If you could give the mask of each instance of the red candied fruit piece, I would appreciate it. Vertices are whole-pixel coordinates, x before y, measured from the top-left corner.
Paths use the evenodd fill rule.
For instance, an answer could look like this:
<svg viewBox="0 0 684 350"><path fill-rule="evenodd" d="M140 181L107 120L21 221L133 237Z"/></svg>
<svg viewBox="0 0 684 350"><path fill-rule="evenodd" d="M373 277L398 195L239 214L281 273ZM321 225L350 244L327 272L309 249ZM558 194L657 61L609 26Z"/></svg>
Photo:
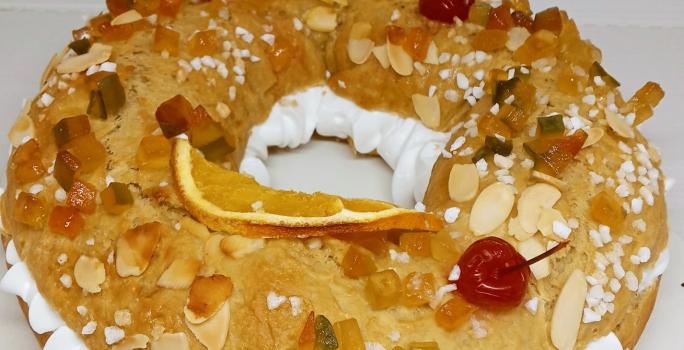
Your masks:
<svg viewBox="0 0 684 350"><path fill-rule="evenodd" d="M95 212L96 208L96 190L94 186L84 181L79 180L75 180L72 185L71 188L67 194L66 203L69 207L73 207L86 214L91 214Z"/></svg>
<svg viewBox="0 0 684 350"><path fill-rule="evenodd" d="M79 235L85 225L85 221L76 208L61 206L55 206L49 216L48 225L52 232L62 235L72 240Z"/></svg>
<svg viewBox="0 0 684 350"><path fill-rule="evenodd" d="M183 95L176 95L176 96L162 103L157 109L155 115L161 129L165 137L171 138L186 132L188 129L188 122L193 116L194 110L190 102Z"/></svg>
<svg viewBox="0 0 684 350"><path fill-rule="evenodd" d="M490 15L489 20L486 26L486 29L494 29L503 30L507 31L514 26L514 21L511 14L509 6L502 5L495 8L490 11Z"/></svg>
<svg viewBox="0 0 684 350"><path fill-rule="evenodd" d="M455 17L456 17L465 22L468 18L470 8L475 1L473 0L420 0L419 5L419 9L421 14L429 19L446 23L453 23Z"/></svg>

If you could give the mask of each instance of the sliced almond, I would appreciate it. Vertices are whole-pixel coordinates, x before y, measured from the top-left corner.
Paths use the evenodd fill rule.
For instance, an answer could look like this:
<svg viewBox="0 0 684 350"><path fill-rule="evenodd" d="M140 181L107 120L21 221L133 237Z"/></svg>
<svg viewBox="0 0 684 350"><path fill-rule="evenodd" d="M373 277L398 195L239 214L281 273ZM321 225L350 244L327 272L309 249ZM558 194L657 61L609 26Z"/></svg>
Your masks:
<svg viewBox="0 0 684 350"><path fill-rule="evenodd" d="M483 235L488 234L493 231L505 222L509 215L513 207L515 199L515 192L513 187L500 182L496 182L483 190L478 197L473 205L470 216L469 225L470 230L476 235Z"/></svg>
<svg viewBox="0 0 684 350"><path fill-rule="evenodd" d="M31 104L27 101L24 107L17 120L9 131L8 136L11 144L16 147L20 146L24 142L26 137L34 138L35 134L35 128L33 120L29 115Z"/></svg>
<svg viewBox="0 0 684 350"><path fill-rule="evenodd" d="M458 202L465 202L474 199L478 192L480 177L476 166L471 163L466 164L454 164L450 172L448 186L449 195L452 200Z"/></svg>
<svg viewBox="0 0 684 350"><path fill-rule="evenodd" d="M221 251L228 256L238 259L257 251L263 248L265 244L265 240L261 238L249 238L238 235L230 235L222 239L220 245Z"/></svg>
<svg viewBox="0 0 684 350"><path fill-rule="evenodd" d="M543 244L535 237L532 237L518 244L518 250L521 255L527 260L531 259L545 252L546 250ZM547 258L540 261L529 266L532 273L537 280L540 280L546 277L550 274L550 264Z"/></svg>
<svg viewBox="0 0 684 350"><path fill-rule="evenodd" d="M554 237L553 226L553 222L558 221L567 224L567 223L560 211L552 208L542 208L537 225L537 229L541 232L543 236L548 237Z"/></svg>
<svg viewBox="0 0 684 350"><path fill-rule="evenodd" d="M362 64L366 62L370 56L372 52L374 46L374 42L369 39L351 39L348 44L347 49L348 55L351 61L356 64Z"/></svg>
<svg viewBox="0 0 684 350"><path fill-rule="evenodd" d="M587 138L584 143L582 147L582 148L586 148L591 146L595 144L601 140L605 134L605 130L602 128L598 127L594 127L589 130Z"/></svg>
<svg viewBox="0 0 684 350"><path fill-rule="evenodd" d="M101 292L101 288L100 285L106 280L105 265L97 258L81 255L75 264L74 269L74 275L77 285L87 292L94 294Z"/></svg>
<svg viewBox="0 0 684 350"><path fill-rule="evenodd" d="M337 14L334 8L323 6L318 6L306 12L303 17L308 27L315 31L322 32L330 32L334 31L337 25Z"/></svg>
<svg viewBox="0 0 684 350"><path fill-rule="evenodd" d="M157 286L170 289L187 289L191 285L201 266L201 262L199 260L191 259L178 259L173 261L169 267L164 271L157 282Z"/></svg>
<svg viewBox="0 0 684 350"><path fill-rule="evenodd" d="M189 344L186 333L165 333L167 334L162 334L159 338L151 343L151 350L190 350Z"/></svg>
<svg viewBox="0 0 684 350"><path fill-rule="evenodd" d="M402 76L410 76L413 72L414 68L413 59L409 53L407 53L401 45L395 45L389 42L389 39L387 42L387 52L390 65L396 73Z"/></svg>
<svg viewBox="0 0 684 350"><path fill-rule="evenodd" d="M221 119L225 119L230 116L232 112L230 108L227 104L220 102L218 102L216 106L216 110L218 114Z"/></svg>
<svg viewBox="0 0 684 350"><path fill-rule="evenodd" d="M147 348L147 345L149 341L149 337L145 335L141 334L136 334L131 336L127 336L124 340L112 346L112 350L126 350L143 349Z"/></svg>
<svg viewBox="0 0 684 350"><path fill-rule="evenodd" d="M211 236L211 234L208 229L207 226L192 219L188 217L184 217L179 221L181 228L200 240L205 241Z"/></svg>
<svg viewBox="0 0 684 350"><path fill-rule="evenodd" d="M527 240L535 234L533 233L528 233L521 227L520 223L519 218L511 218L508 223L508 234L514 236L517 240L522 241Z"/></svg>
<svg viewBox="0 0 684 350"><path fill-rule="evenodd" d="M372 49L372 53L376 58L381 66L385 69L386 69L390 67L390 63L387 50L387 45L383 45L381 46L377 46Z"/></svg>
<svg viewBox="0 0 684 350"><path fill-rule="evenodd" d="M110 25L115 26L127 24L139 21L143 19L143 16L137 11L133 9L123 13L112 19Z"/></svg>
<svg viewBox="0 0 684 350"><path fill-rule="evenodd" d="M608 124L615 133L624 138L631 139L635 137L634 129L625 121L625 119L619 116L615 113L608 109L604 110L606 118Z"/></svg>
<svg viewBox="0 0 684 350"><path fill-rule="evenodd" d="M60 63L64 57L70 50L69 46L66 46L62 51L53 55L47 66L43 72L41 76L40 83L41 86L45 85L48 79L58 63Z"/></svg>
<svg viewBox="0 0 684 350"><path fill-rule="evenodd" d="M203 323L216 314L221 307L232 294L233 286L231 279L225 276L217 274L209 277L197 276L191 285L187 302L184 311L185 317L188 323L195 324Z"/></svg>
<svg viewBox="0 0 684 350"><path fill-rule="evenodd" d="M548 184L540 183L527 187L522 193L517 203L518 217L521 226L528 234L534 234L537 230L537 225L543 207L544 208L552 208L561 196L561 192L555 187Z"/></svg>
<svg viewBox="0 0 684 350"><path fill-rule="evenodd" d="M512 52L516 51L521 46L523 45L530 36L529 32L526 28L522 27L513 27L508 33L508 38L506 44L506 48Z"/></svg>
<svg viewBox="0 0 684 350"><path fill-rule="evenodd" d="M570 350L574 349L579 331L583 310L585 300L588 288L584 273L580 270L574 270L564 285L555 304L551 322L551 339L554 346L559 350Z"/></svg>
<svg viewBox="0 0 684 350"><path fill-rule="evenodd" d="M533 170L531 174L532 178L545 182L563 191L567 190L569 187L567 183L566 182L555 177L535 170Z"/></svg>
<svg viewBox="0 0 684 350"><path fill-rule="evenodd" d="M439 64L439 51L434 41L431 41L429 45L426 57L423 62L427 64L435 65Z"/></svg>
<svg viewBox="0 0 684 350"><path fill-rule="evenodd" d="M111 57L113 47L99 43L94 43L90 49L89 52L82 55L70 57L61 62L57 67L57 72L60 74L83 72L93 65L100 64L106 61Z"/></svg>
<svg viewBox="0 0 684 350"><path fill-rule="evenodd" d="M355 40L365 39L369 37L371 33L372 29L371 23L365 22L357 22L352 25L350 30L349 39L351 40Z"/></svg>
<svg viewBox="0 0 684 350"><path fill-rule="evenodd" d="M194 324L186 321L187 326L195 336L199 342L207 348L207 350L220 350L224 347L229 330L230 316L230 307L228 302L225 302L217 313L212 317L206 321L200 324Z"/></svg>
<svg viewBox="0 0 684 350"><path fill-rule="evenodd" d="M412 100L415 112L421 119L426 126L433 129L439 127L441 120L441 112L440 107L439 100L437 96L431 96L431 97L419 94L412 94Z"/></svg>
<svg viewBox="0 0 684 350"><path fill-rule="evenodd" d="M152 222L134 228L127 231L119 237L117 241L116 258L116 270L120 277L139 276L146 270L155 251L162 234L164 227L160 222Z"/></svg>

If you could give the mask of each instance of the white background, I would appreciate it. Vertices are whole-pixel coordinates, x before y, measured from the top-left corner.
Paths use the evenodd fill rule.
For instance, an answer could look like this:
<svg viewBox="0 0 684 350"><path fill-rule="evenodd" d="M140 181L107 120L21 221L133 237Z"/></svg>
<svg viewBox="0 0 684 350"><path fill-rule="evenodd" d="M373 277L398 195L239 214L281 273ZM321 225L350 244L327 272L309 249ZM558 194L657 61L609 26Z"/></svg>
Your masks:
<svg viewBox="0 0 684 350"><path fill-rule="evenodd" d="M684 0L646 1L642 0L548 1L531 1L536 10L556 5L567 10L580 25L583 37L592 39L603 51L605 68L622 82L623 95L629 96L648 80L660 82L668 94L656 111L656 116L641 129L654 143L662 148L665 174L683 181L668 194L672 256L671 267L665 275L656 307L639 349L679 350L683 349L680 321L684 308L684 288L679 286L684 280L684 218L681 213L684 208L684 163L681 153L684 147ZM70 41L70 30L81 25L84 15L97 13L105 0L60 1L56 0L0 0L0 132L4 135L20 110L23 98L29 98L38 91L38 79L50 56ZM351 196L362 196L388 200L390 171L379 159L354 157L347 147L329 142L313 142L297 152L280 152L270 158L268 164L276 186L311 191L319 190ZM0 349L37 349L34 339L13 297L0 294ZM4 168L8 146L6 138L0 137L0 169ZM0 176L0 184L4 184L4 176ZM5 269L0 265L0 276Z"/></svg>

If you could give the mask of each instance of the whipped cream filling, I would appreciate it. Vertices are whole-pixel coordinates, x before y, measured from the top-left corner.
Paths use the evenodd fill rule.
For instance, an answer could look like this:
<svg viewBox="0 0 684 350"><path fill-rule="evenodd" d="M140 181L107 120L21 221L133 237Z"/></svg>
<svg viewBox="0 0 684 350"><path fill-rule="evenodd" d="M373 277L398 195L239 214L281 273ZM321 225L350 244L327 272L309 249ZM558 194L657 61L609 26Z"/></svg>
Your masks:
<svg viewBox="0 0 684 350"><path fill-rule="evenodd" d="M392 177L391 190L393 202L405 208L413 208L417 202L422 202L432 173L432 169L450 137L450 133L439 132L429 129L417 120L382 111L371 111L364 109L347 99L339 96L326 86L316 86L294 94L284 97L274 105L266 121L252 129L240 168L241 172L253 176L261 185L270 186L270 176L264 162L268 157L268 147L288 148L293 149L309 142L315 132L322 136L351 140L356 151L362 154L377 153L394 172Z"/></svg>

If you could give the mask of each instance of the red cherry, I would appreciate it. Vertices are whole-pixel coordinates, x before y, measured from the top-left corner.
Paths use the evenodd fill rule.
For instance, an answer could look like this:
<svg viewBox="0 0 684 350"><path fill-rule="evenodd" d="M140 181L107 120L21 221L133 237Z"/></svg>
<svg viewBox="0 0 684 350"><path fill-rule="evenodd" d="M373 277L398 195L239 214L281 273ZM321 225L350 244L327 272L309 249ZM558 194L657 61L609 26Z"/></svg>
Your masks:
<svg viewBox="0 0 684 350"><path fill-rule="evenodd" d="M419 5L420 13L429 19L449 23L454 23L454 17L457 17L463 21L466 21L468 17L470 8L473 4L475 0L420 0Z"/></svg>

